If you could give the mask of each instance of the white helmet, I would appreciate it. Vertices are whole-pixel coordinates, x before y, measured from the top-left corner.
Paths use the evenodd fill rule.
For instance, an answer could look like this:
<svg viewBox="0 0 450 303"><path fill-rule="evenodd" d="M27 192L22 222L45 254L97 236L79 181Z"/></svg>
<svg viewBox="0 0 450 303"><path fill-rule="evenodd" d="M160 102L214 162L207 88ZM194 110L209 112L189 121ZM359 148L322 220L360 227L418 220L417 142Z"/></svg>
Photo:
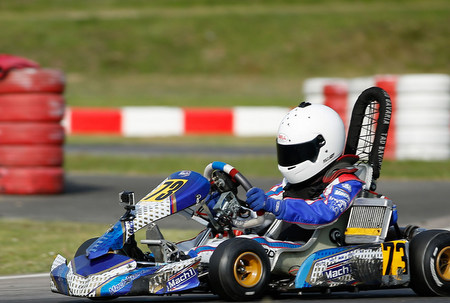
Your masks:
<svg viewBox="0 0 450 303"><path fill-rule="evenodd" d="M342 155L345 142L345 130L343 122L339 115L332 109L324 105L314 104L303 102L297 107L291 110L282 120L278 130L277 145L278 168L284 177L289 183L294 184L308 180L320 172L329 165L336 159Z"/></svg>

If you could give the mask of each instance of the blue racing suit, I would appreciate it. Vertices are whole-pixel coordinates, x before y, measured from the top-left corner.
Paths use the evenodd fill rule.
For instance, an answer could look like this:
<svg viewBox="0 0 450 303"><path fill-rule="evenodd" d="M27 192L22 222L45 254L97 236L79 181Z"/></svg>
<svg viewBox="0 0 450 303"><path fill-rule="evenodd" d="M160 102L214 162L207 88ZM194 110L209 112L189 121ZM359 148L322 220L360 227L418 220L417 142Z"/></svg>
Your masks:
<svg viewBox="0 0 450 303"><path fill-rule="evenodd" d="M264 195L262 190L258 188L253 188L248 191L247 196L247 201L252 209L257 210L265 210L274 214L278 219L297 224L304 228L308 229L326 226L333 223L350 207L354 200L362 189L364 182L359 179L352 173L344 173L339 175L328 183L322 192L316 197L310 199L306 199L286 196L286 181L273 187Z"/></svg>

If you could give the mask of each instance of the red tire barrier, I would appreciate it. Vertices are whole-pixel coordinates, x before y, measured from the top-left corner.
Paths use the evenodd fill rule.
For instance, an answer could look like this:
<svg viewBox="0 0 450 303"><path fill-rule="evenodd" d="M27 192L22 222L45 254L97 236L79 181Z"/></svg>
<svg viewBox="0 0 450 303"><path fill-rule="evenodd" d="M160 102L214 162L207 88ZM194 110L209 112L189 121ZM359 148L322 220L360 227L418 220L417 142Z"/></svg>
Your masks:
<svg viewBox="0 0 450 303"><path fill-rule="evenodd" d="M11 144L11 145L28 144L50 144L61 145L64 141L64 129L60 124L56 123L21 123L5 122L0 124L0 144L6 145Z"/></svg>
<svg viewBox="0 0 450 303"><path fill-rule="evenodd" d="M64 185L63 156L63 147L65 132L60 123L65 113L65 101L62 94L65 87L65 77L61 71L52 69L41 69L39 64L24 58L0 53L0 193L17 194L47 194L62 193Z"/></svg>
<svg viewBox="0 0 450 303"><path fill-rule="evenodd" d="M40 68L40 65L38 63L28 59L21 57L8 54L0 54L0 79L6 76L6 74L10 71L14 69L25 68Z"/></svg>
<svg viewBox="0 0 450 303"><path fill-rule="evenodd" d="M0 167L0 192L8 194L49 194L62 193L64 186L64 173L62 168L58 167L34 167L30 168L6 167Z"/></svg>
<svg viewBox="0 0 450 303"><path fill-rule="evenodd" d="M0 82L0 94L15 93L34 93L38 92L57 93L61 93L64 91L65 81L64 75L61 71L52 69L22 68L24 69L16 69L10 70Z"/></svg>
<svg viewBox="0 0 450 303"><path fill-rule="evenodd" d="M61 166L63 163L63 147L56 145L22 145L16 146L10 145L8 146L0 146L0 166L11 167L11 166L22 167L45 166Z"/></svg>
<svg viewBox="0 0 450 303"><path fill-rule="evenodd" d="M325 98L324 104L330 107L336 111L339 115L343 121L346 126L348 125L348 110L347 106L348 90L347 86L342 84L331 84L329 85L325 85L323 89L323 93Z"/></svg>
<svg viewBox="0 0 450 303"><path fill-rule="evenodd" d="M38 93L25 94L8 94L0 95L0 121L18 121L22 122L31 121L54 122L59 122L63 118L65 109L65 100L63 95L57 94L42 93L38 94Z"/></svg>

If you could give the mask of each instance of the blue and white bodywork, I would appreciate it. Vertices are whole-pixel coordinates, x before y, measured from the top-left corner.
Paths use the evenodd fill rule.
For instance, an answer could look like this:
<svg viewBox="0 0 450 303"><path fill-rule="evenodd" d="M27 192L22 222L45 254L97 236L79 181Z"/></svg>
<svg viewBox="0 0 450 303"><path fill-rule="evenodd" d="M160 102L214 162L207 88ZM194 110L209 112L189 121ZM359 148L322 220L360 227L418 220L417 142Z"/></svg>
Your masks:
<svg viewBox="0 0 450 303"><path fill-rule="evenodd" d="M138 261L127 254L124 248L138 230L163 218L193 206L204 200L208 195L210 188L209 181L200 174L190 171L181 171L171 175L152 191L138 202L129 213L115 224L104 234L97 239L81 253L68 263L66 259L58 254L51 268L51 290L66 295L84 297L113 297L129 295L157 294L158 295L178 292L197 287L199 283L196 268L200 261L200 256L174 262Z"/></svg>

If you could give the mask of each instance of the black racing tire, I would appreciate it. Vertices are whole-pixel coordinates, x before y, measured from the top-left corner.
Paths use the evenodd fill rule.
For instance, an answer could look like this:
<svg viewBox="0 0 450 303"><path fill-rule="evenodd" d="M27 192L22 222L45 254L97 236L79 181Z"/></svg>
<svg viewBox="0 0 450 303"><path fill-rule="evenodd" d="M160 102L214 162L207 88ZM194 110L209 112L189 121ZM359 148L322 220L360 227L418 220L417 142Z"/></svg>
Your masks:
<svg viewBox="0 0 450 303"><path fill-rule="evenodd" d="M87 240L81 244L79 248L77 250L74 256L74 258L79 257L77 256L85 255L86 253L87 248L99 238L97 237L95 237Z"/></svg>
<svg viewBox="0 0 450 303"><path fill-rule="evenodd" d="M445 230L427 230L416 235L410 242L409 250L410 254L410 263L411 287L418 296L450 296L450 232Z"/></svg>
<svg viewBox="0 0 450 303"><path fill-rule="evenodd" d="M268 257L261 245L254 240L241 238L233 238L222 243L216 248L210 259L209 268L209 279L211 287L214 293L218 294L222 299L230 301L243 301L261 298L266 292L270 277L270 262Z"/></svg>

